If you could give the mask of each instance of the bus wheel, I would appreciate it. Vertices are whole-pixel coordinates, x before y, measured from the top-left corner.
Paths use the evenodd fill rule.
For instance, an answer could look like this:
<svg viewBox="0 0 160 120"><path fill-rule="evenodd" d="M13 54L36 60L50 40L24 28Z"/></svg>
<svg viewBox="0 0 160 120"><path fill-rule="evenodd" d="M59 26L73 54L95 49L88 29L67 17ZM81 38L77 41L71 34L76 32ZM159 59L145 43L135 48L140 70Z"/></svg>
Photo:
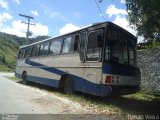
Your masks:
<svg viewBox="0 0 160 120"><path fill-rule="evenodd" d="M74 92L74 88L73 81L71 77L67 76L64 81L63 84L63 92L67 94L73 94Z"/></svg>
<svg viewBox="0 0 160 120"><path fill-rule="evenodd" d="M27 73L25 72L23 72L22 77L22 82L23 84L27 84L28 83L26 79L27 77Z"/></svg>

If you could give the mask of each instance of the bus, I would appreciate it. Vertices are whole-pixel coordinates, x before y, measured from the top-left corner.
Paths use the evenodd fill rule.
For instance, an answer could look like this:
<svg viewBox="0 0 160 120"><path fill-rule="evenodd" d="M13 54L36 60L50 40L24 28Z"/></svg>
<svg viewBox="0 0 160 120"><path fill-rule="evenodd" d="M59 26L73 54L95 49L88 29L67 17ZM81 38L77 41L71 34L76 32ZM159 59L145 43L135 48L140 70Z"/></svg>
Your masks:
<svg viewBox="0 0 160 120"><path fill-rule="evenodd" d="M133 93L139 90L140 83L141 79L141 74L140 70L137 66L136 61L136 47L137 41L136 37L127 31L115 24L111 22L103 22L101 23L96 23L82 28L73 32L47 39L27 45L20 46L19 52L16 64L15 76L22 78L24 84L30 81L41 84L61 89L65 92L63 93L71 94L76 91L97 96L105 97L114 94L118 93L123 94L128 94Z"/></svg>

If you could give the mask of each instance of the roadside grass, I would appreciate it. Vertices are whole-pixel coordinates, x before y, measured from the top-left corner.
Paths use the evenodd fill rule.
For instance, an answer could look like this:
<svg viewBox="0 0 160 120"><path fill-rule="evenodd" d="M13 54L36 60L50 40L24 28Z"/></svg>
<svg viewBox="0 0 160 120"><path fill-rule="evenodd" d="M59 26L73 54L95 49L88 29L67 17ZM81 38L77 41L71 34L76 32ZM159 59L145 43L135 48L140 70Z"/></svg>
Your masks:
<svg viewBox="0 0 160 120"><path fill-rule="evenodd" d="M30 86L44 90L49 91L47 92L53 93L61 97L67 98L70 100L77 102L83 106L85 106L89 109L90 109L95 112L92 114L105 114L118 117L118 118L123 119L127 119L127 116L132 114L136 115L143 114L151 114L153 115L160 114L160 96L159 94L151 93L152 92L142 90L136 93L128 95L124 95L115 97L109 97L103 98L86 94L84 94L80 92L74 92L76 93L72 95L64 94L58 89L34 83L29 83L29 87ZM19 79L15 77L7 77L10 79L15 81L21 83L21 79Z"/></svg>
<svg viewBox="0 0 160 120"><path fill-rule="evenodd" d="M86 106L95 111L95 113L104 114L110 115L116 118L122 119L128 119L128 116L131 115L142 115L146 114L151 115L159 115L160 113L160 95L155 94L151 93L147 93L143 91L140 91L134 94L126 95L125 95L117 97L113 97L103 98L93 96L80 93L76 93L75 95L60 95L66 97L74 101L76 101L82 105Z"/></svg>
<svg viewBox="0 0 160 120"><path fill-rule="evenodd" d="M22 80L21 79L14 76L15 77L8 77L7 75L7 78L16 82L21 82Z"/></svg>
<svg viewBox="0 0 160 120"><path fill-rule="evenodd" d="M90 95L77 92L77 93L73 95L63 94L63 96L69 98L71 100L75 101L79 103L83 106L87 106L88 108L93 110L95 113L92 114L98 114L96 113L101 114L116 115L120 115L121 112L122 114L122 110L118 108L118 107L113 104L111 104L111 98L102 98L95 96ZM118 100L114 101L115 102Z"/></svg>
<svg viewBox="0 0 160 120"><path fill-rule="evenodd" d="M0 71L6 71L4 72L9 71L10 71L12 70L5 65L1 63L0 64Z"/></svg>
<svg viewBox="0 0 160 120"><path fill-rule="evenodd" d="M113 115L111 116L116 116L119 118L123 119L127 119L128 115L135 114L133 115L146 114L151 114L153 115L160 114L160 95L153 93L144 91L140 91L138 92L133 94L114 97L103 98L90 95L77 92L73 95L62 94L58 93L57 94L61 96L66 97L74 101L76 101L82 105L87 106L91 109L95 111L95 113Z"/></svg>

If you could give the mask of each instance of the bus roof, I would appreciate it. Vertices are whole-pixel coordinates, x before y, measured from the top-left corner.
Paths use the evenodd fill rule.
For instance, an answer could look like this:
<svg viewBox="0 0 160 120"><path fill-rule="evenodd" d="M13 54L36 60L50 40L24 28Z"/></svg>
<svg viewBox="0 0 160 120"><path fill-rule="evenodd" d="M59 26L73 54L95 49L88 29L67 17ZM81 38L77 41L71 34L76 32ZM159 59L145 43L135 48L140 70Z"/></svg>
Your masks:
<svg viewBox="0 0 160 120"><path fill-rule="evenodd" d="M88 25L81 28L77 30L67 33L53 37L49 38L36 42L33 43L28 45L24 45L20 46L20 49L27 48L25 47L33 46L33 45L41 43L52 39L59 38L59 37L68 35L72 33L75 33L79 31L82 31L88 28L98 26L105 25L109 25L107 24L114 26L115 26L122 30L123 31L127 32L129 34L133 37L135 37L135 36L126 30L115 24L111 22L107 22L109 21L105 22L101 22Z"/></svg>
<svg viewBox="0 0 160 120"><path fill-rule="evenodd" d="M47 41L48 40L55 39L53 38L58 38L62 36L63 36L76 32L80 31L87 28L91 26L94 26L94 24L90 24L90 25L85 26L77 30L63 34L59 35L49 38L36 42L33 43L28 45L23 45L19 47L22 48L23 48L31 46L35 44L36 44ZM97 24L101 24L103 23L99 23Z"/></svg>

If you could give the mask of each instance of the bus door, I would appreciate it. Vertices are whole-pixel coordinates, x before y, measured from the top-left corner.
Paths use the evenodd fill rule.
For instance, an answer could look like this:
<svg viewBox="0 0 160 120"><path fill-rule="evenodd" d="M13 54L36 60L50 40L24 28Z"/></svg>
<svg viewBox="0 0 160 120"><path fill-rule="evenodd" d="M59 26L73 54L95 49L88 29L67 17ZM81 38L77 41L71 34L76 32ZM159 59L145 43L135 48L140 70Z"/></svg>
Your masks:
<svg viewBox="0 0 160 120"><path fill-rule="evenodd" d="M86 80L85 83L85 85L84 90L86 91L85 89L89 89L87 88L92 85L89 84L97 85L96 84L100 82L101 78L102 70L101 71L102 63L100 62L101 58L101 48L97 46L97 40L98 36L101 36L102 39L103 35L103 30L94 30L96 31L91 31L87 33L82 33L81 36L80 53L80 57L82 57L81 59L83 63L84 68L83 73L84 71L84 75L83 75Z"/></svg>

